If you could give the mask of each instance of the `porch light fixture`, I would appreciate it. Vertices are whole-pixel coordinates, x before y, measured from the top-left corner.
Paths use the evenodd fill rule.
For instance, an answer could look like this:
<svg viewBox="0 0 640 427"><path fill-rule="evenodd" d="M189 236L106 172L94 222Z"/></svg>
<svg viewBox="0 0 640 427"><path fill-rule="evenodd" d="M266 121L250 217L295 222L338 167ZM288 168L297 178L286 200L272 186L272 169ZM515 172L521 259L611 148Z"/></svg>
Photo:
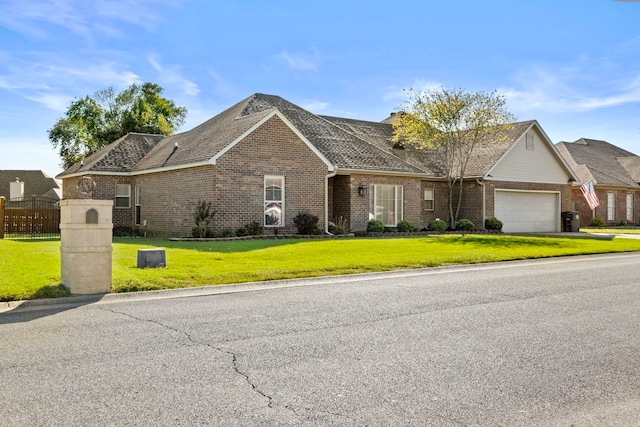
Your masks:
<svg viewBox="0 0 640 427"><path fill-rule="evenodd" d="M358 187L358 194L360 197L364 197L366 193L367 189L367 187L365 183L361 182Z"/></svg>

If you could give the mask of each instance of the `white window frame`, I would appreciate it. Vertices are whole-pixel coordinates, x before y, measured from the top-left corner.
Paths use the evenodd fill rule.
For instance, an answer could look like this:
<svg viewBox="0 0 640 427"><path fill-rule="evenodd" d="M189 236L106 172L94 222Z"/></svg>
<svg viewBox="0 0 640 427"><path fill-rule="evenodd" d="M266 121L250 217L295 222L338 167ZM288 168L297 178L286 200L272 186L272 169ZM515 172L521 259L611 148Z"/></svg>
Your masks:
<svg viewBox="0 0 640 427"><path fill-rule="evenodd" d="M435 188L431 187L432 188L425 188L424 191L424 210L427 211L434 211L435 207Z"/></svg>
<svg viewBox="0 0 640 427"><path fill-rule="evenodd" d="M627 193L626 198L626 220L629 221L633 221L634 215L634 197L633 193Z"/></svg>
<svg viewBox="0 0 640 427"><path fill-rule="evenodd" d="M136 225L140 225L141 223L141 214L140 193L140 185L136 184L134 187L134 203L135 207L134 214L134 224Z"/></svg>
<svg viewBox="0 0 640 427"><path fill-rule="evenodd" d="M607 193L607 221L615 221L615 208L616 196L614 191L610 191L608 192Z"/></svg>
<svg viewBox="0 0 640 427"><path fill-rule="evenodd" d="M264 196L264 203L263 218L264 226L270 228L283 227L285 223L285 176L267 175L264 178L264 188L263 192ZM278 222L272 223L268 220L268 216L267 212L275 207L272 205L280 203L280 217ZM279 182L280 186L280 198L270 197L274 194L269 194L268 189L274 182Z"/></svg>
<svg viewBox="0 0 640 427"><path fill-rule="evenodd" d="M380 220L387 227L396 227L398 222L403 221L403 186L390 184L370 184L369 193L369 220L373 219ZM393 211L385 211L385 200L383 199L385 192L392 192Z"/></svg>
<svg viewBox="0 0 640 427"><path fill-rule="evenodd" d="M131 207L131 184L115 184L115 207L125 209ZM126 206L121 204L121 200L126 200Z"/></svg>

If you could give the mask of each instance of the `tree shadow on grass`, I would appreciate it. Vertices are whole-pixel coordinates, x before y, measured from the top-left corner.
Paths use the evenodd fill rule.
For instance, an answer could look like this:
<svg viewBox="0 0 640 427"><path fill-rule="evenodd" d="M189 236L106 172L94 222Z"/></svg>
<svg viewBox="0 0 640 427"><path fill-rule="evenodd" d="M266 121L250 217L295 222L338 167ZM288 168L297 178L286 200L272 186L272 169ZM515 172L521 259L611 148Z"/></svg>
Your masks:
<svg viewBox="0 0 640 427"><path fill-rule="evenodd" d="M219 252L224 253L247 252L280 246L295 244L309 241L312 239L289 239L285 238L275 239L258 239L236 240L209 240L205 241L195 240L185 240L175 241L163 239L129 238L118 238L113 240L113 243L141 246L154 246L166 248L192 250L202 252ZM316 241L323 241L319 239Z"/></svg>
<svg viewBox="0 0 640 427"><path fill-rule="evenodd" d="M562 247L566 245L565 239L576 240L613 240L613 236L585 236L569 235L565 236L537 234L533 235L527 234L512 234L496 237L498 238L487 238L480 235L462 235L450 238L450 241L459 244L471 244L479 246L486 246L507 248L540 247Z"/></svg>

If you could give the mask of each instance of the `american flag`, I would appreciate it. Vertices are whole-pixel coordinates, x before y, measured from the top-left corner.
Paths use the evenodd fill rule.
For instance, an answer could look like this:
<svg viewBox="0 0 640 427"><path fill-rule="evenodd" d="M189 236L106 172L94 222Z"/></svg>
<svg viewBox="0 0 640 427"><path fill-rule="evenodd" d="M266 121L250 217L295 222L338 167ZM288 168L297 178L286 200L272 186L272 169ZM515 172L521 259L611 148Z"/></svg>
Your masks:
<svg viewBox="0 0 640 427"><path fill-rule="evenodd" d="M599 200L596 193L592 180L589 181L582 185L580 189L586 199L589 206L592 210L599 206Z"/></svg>

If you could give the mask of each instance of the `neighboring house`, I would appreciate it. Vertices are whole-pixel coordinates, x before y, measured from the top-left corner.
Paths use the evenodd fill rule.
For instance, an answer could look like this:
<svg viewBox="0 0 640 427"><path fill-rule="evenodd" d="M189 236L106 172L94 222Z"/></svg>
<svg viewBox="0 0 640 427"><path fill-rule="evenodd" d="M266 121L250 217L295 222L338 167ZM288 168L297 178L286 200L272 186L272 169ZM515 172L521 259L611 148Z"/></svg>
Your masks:
<svg viewBox="0 0 640 427"><path fill-rule="evenodd" d="M62 196L62 191L55 179L48 176L43 172L38 170L0 170L0 196L4 196L7 200L16 199L29 198L33 196L45 198L59 201Z"/></svg>
<svg viewBox="0 0 640 427"><path fill-rule="evenodd" d="M348 220L351 231L365 231L369 219L377 218L391 228L404 219L421 228L434 218L448 219L446 183L441 172L428 153L399 147L392 142L392 125L387 122L373 122L315 115L277 96L255 94L189 131L171 136L128 134L60 174L66 199L89 197L114 200L113 218L115 227L138 228L153 236L189 236L194 223L194 214L198 200L210 201L215 214L211 227L214 231L235 230L251 222L258 222L267 233L296 231L292 219L300 212L309 212L319 217L319 224L326 232L330 221L343 216ZM577 179L536 121L515 123L507 144L484 144L478 147L469 165L460 217L470 219L481 229L485 218L496 217L504 222L504 232L561 231L561 212L571 208L571 182ZM91 177L97 185L91 196L81 193L76 184L82 176Z"/></svg>
<svg viewBox="0 0 640 427"><path fill-rule="evenodd" d="M578 180L574 185L572 200L572 210L578 211L581 215L581 226L588 226L593 218L599 218L612 225L629 224L640 224L640 157L632 153L604 141L583 138L573 142L559 142L555 147L577 174ZM579 187L590 180L593 182L599 202L599 206L592 210L589 206Z"/></svg>

